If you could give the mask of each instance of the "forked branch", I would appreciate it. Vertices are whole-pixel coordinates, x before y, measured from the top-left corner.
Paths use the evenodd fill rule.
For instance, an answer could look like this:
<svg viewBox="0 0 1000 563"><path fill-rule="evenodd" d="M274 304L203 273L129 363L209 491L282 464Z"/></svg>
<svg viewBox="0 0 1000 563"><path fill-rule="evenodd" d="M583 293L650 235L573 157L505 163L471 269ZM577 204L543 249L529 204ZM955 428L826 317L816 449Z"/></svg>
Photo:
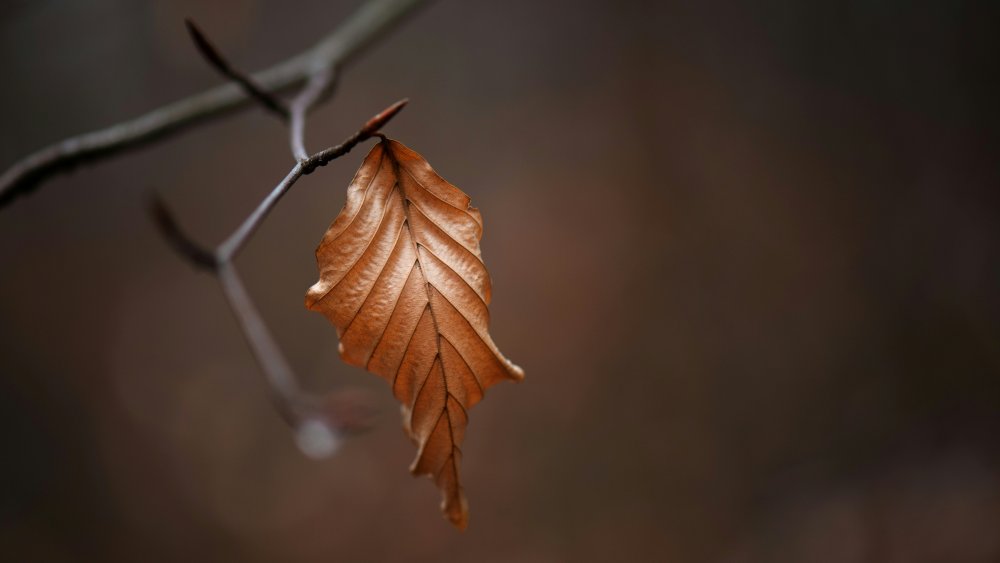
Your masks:
<svg viewBox="0 0 1000 563"><path fill-rule="evenodd" d="M337 158L346 154L356 145L374 136L379 136L378 130L387 123L409 102L404 99L393 104L369 120L356 132L341 143L318 152L296 163L288 173L271 191L231 235L215 248L210 250L202 247L184 235L164 203L158 198L154 198L152 205L153 216L164 235L176 251L197 266L211 270L217 270L221 265L232 262L280 199L302 176L307 175Z"/></svg>
<svg viewBox="0 0 1000 563"><path fill-rule="evenodd" d="M159 139L170 134L244 106L251 100L244 85L229 83L159 108L137 118L63 140L40 150L11 165L0 177L0 207L9 204L13 199L30 191L54 173L69 170L83 163L106 157ZM322 72L329 72L348 63L375 39L392 28L424 2L420 0L370 0L364 4L336 30L307 51L252 76L252 82L260 91L272 97L282 92L305 83Z"/></svg>
<svg viewBox="0 0 1000 563"><path fill-rule="evenodd" d="M239 83L250 96L274 114L290 120L290 136L295 165L233 233L214 249L205 249L185 235L165 204L155 196L151 206L153 216L161 232L176 251L196 266L211 271L217 278L225 296L264 375L275 406L284 419L295 429L297 442L305 453L313 457L326 457L336 449L343 431L359 425L331 408L329 401L310 395L302 390L293 371L256 308L233 264L234 259L279 200L301 177L345 154L360 142L377 135L380 128L405 106L407 99L397 102L376 115L342 143L309 156L305 152L304 137L305 117L309 109L321 101L334 85L334 64L316 66L308 80L289 108L268 94L250 77L234 68L219 52L193 22L187 21L188 28L202 55L225 76Z"/></svg>

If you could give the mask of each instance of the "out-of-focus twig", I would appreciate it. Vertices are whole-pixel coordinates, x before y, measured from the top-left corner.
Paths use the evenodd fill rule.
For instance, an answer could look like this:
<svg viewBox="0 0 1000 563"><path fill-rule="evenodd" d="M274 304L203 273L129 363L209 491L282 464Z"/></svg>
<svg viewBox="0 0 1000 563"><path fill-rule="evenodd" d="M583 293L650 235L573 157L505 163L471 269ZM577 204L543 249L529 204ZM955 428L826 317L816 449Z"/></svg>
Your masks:
<svg viewBox="0 0 1000 563"><path fill-rule="evenodd" d="M159 108L137 118L102 129L69 138L44 148L11 165L0 177L0 207L10 203L17 196L27 193L50 175L148 142L243 106L250 100L243 85L230 83ZM271 95L305 83L320 72L345 65L378 37L393 27L425 0L370 0L364 4L342 25L310 49L249 78L261 91Z"/></svg>
<svg viewBox="0 0 1000 563"><path fill-rule="evenodd" d="M308 154L305 148L304 132L306 115L310 109L335 87L339 71L333 67L328 67L319 70L312 76L300 93L292 102L290 108L290 142L292 153L298 162L308 158Z"/></svg>
<svg viewBox="0 0 1000 563"><path fill-rule="evenodd" d="M265 91L248 75L234 68L223 56L202 31L190 18L184 21L199 51L213 67L226 77L239 84L250 97L258 101L263 107L284 120L289 121L290 144L293 155L297 161L305 161L308 157L304 140L305 118L311 108L318 103L334 89L337 77L337 69L332 61L326 65L316 65L305 85L288 106L281 100Z"/></svg>

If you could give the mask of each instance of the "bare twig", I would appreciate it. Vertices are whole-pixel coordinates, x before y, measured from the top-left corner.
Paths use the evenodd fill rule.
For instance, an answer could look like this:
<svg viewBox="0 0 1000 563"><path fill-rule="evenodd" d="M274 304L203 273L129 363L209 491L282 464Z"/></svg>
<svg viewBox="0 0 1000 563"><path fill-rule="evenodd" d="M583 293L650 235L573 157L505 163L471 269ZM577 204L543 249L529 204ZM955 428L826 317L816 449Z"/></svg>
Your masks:
<svg viewBox="0 0 1000 563"><path fill-rule="evenodd" d="M0 207L9 203L17 196L28 192L53 173L71 169L80 164L136 147L245 105L249 99L246 93L239 85L230 83L178 101L131 120L99 130L69 138L42 149L15 163L0 176ZM372 0L365 3L341 26L309 50L252 76L252 80L262 91L274 94L303 83L316 74L317 70L347 64L377 37L390 29L424 2L420 0Z"/></svg>
<svg viewBox="0 0 1000 563"><path fill-rule="evenodd" d="M323 96L334 88L339 73L336 69L325 68L316 72L310 79L299 95L291 102L290 119L290 142L293 155L297 161L302 161L308 158L304 140L305 117L312 106L316 104Z"/></svg>
<svg viewBox="0 0 1000 563"><path fill-rule="evenodd" d="M282 101L262 89L247 75L235 69L228 63L195 23L190 19L186 19L185 23L189 33L200 52L221 74L239 84L247 95L257 100L262 106L284 119L288 119L290 115L289 111Z"/></svg>
<svg viewBox="0 0 1000 563"><path fill-rule="evenodd" d="M278 411L287 422L295 428L300 424L300 399L304 394L300 388L291 368L257 310L231 262L224 262L219 265L216 271L221 286L229 304L241 327L250 347L266 378L273 397L273 401Z"/></svg>
<svg viewBox="0 0 1000 563"><path fill-rule="evenodd" d="M315 161L315 165L311 168L307 167L304 173L308 174L317 166L324 166L330 161L350 151L356 144L373 136L385 137L378 131L409 103L408 97L396 102L371 118L360 130L339 145L325 149L312 156L309 161Z"/></svg>

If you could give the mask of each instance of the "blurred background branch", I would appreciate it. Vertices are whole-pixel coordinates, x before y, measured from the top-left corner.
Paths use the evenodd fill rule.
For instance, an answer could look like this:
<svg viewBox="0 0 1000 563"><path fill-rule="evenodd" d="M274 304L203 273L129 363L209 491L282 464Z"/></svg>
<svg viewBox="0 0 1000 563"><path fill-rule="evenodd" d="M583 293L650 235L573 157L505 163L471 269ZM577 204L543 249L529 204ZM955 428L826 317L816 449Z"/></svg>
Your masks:
<svg viewBox="0 0 1000 563"><path fill-rule="evenodd" d="M252 98L243 82L227 84L161 107L134 119L60 141L37 151L10 166L0 177L0 207L6 206L15 198L31 191L52 174L153 141L196 124L245 106ZM345 65L376 39L391 29L424 2L420 0L371 0L363 5L336 30L322 39L312 48L252 76L252 82L269 98L278 93L305 83L312 77L331 73L329 69ZM268 109L281 113L282 104ZM205 54L204 45L198 45Z"/></svg>

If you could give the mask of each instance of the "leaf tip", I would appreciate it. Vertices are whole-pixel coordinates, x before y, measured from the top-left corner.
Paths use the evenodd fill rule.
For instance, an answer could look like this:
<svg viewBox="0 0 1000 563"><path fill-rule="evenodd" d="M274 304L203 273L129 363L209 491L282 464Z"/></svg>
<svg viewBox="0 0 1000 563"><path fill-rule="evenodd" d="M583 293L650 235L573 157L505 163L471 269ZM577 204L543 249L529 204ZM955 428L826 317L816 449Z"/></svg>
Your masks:
<svg viewBox="0 0 1000 563"><path fill-rule="evenodd" d="M519 366L513 363L508 360L506 361L508 367L508 371L511 375L511 378L516 382L520 382L524 380L525 376L524 370Z"/></svg>
<svg viewBox="0 0 1000 563"><path fill-rule="evenodd" d="M468 515L469 514L465 513L460 516L456 518L449 517L449 519L454 526L459 530L463 532L467 529L468 523Z"/></svg>
<svg viewBox="0 0 1000 563"><path fill-rule="evenodd" d="M469 509L467 500L464 494L460 492L457 504L450 504L446 501L442 501L442 511L444 511L446 518L458 529L463 532L467 529L469 517Z"/></svg>

